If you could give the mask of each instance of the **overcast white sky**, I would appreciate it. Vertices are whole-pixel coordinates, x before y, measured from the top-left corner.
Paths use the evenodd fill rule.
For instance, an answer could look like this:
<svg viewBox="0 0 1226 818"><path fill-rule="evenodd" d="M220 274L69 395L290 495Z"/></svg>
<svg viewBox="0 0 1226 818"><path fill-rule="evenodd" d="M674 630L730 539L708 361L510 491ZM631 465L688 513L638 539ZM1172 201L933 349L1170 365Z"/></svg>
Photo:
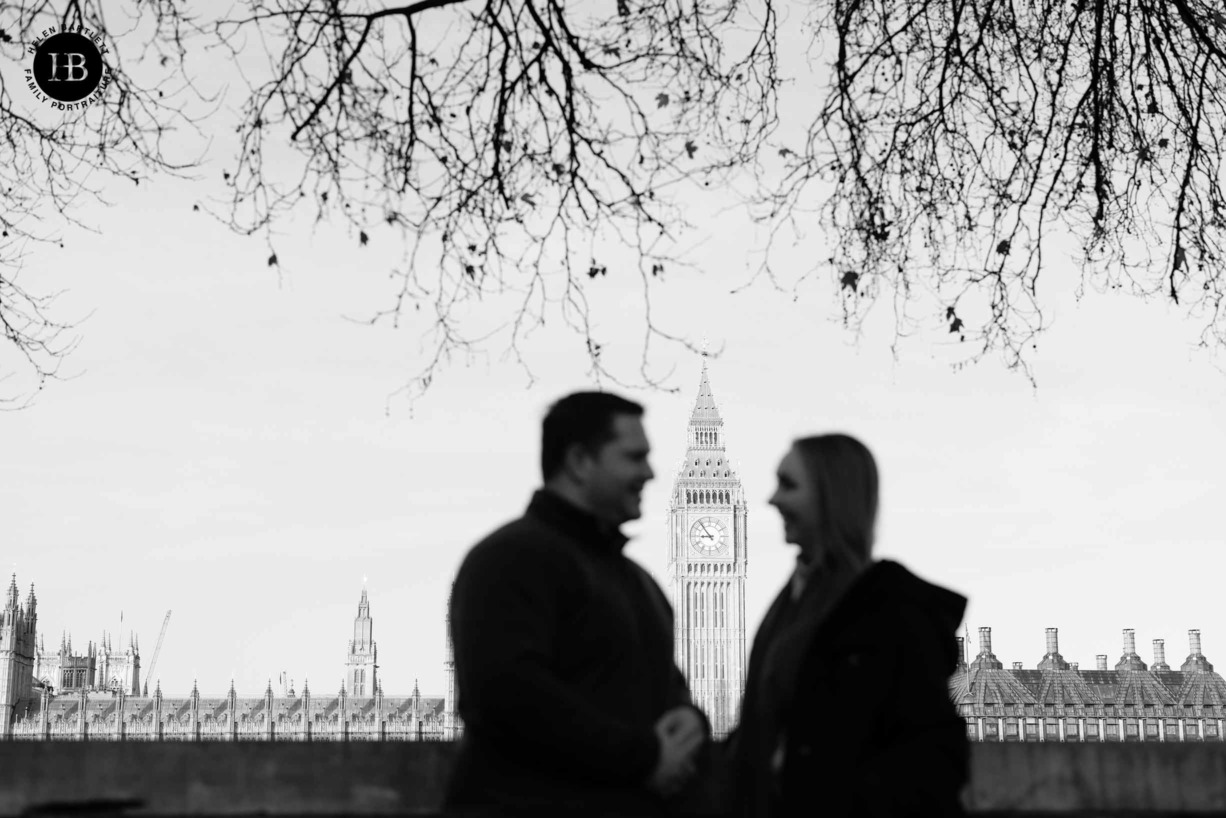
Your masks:
<svg viewBox="0 0 1226 818"><path fill-rule="evenodd" d="M279 280L259 239L239 239L191 208L208 183L158 183L113 188L113 207L82 212L101 233L71 232L65 248L37 248L22 278L31 289L65 289L56 316L83 317L81 346L64 367L79 377L51 385L29 409L0 415L0 496L6 547L23 592L36 583L40 628L50 648L68 630L77 646L120 628L137 630L147 666L166 610L174 610L156 671L166 692L223 692L232 675L242 693L257 694L282 671L321 692L337 690L365 576L386 693L443 693L445 593L467 546L520 512L537 483L539 419L550 400L589 387L578 339L555 322L525 349L537 381L497 356L449 368L414 412L389 397L420 364L416 328L371 327L349 321L386 306L388 266L399 257L393 232L375 233L366 249L342 231L291 224L277 249L285 271ZM1045 279L1055 322L1033 358L1038 389L994 360L954 373L948 366L950 335L912 338L892 357L889 319L882 310L858 344L834 324L833 286L824 280L802 287L797 298L761 287L729 295L746 278L748 248L759 238L733 214L705 217L710 196L692 202L701 231L688 237L701 272L673 271L655 291L655 320L670 331L725 350L710 366L712 386L749 502L749 620L755 628L794 559L768 499L777 462L795 436L830 430L855 433L874 450L883 471L883 509L878 552L970 597L969 630L991 625L998 658L1034 666L1044 653L1044 627L1059 626L1064 657L1092 667L1096 652L1119 658L1121 628L1132 627L1147 663L1152 638L1164 637L1172 666L1187 654L1186 629L1200 627L1209 660L1226 662L1226 626L1219 603L1226 566L1220 531L1226 425L1226 376L1193 347L1200 328L1174 307L1116 296L1071 297L1075 266L1055 260ZM645 403L655 471L628 553L664 580L666 503L698 384L700 360L676 347L659 346L651 362L679 392L630 394ZM643 329L628 309L638 296L613 265L591 288L602 304L597 333L614 353L636 354ZM796 268L810 264L812 246L796 250ZM204 170L208 180L220 175L220 157Z"/></svg>

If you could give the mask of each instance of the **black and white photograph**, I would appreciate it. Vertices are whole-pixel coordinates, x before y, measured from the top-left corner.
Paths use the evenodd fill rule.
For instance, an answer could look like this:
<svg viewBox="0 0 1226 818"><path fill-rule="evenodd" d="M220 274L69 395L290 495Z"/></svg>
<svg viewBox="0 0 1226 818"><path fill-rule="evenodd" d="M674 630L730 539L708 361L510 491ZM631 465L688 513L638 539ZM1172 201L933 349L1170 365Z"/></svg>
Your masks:
<svg viewBox="0 0 1226 818"><path fill-rule="evenodd" d="M0 815L715 816L722 818L1226 814L1226 550L1219 530L1226 478L1226 6L1196 0L0 0Z"/></svg>

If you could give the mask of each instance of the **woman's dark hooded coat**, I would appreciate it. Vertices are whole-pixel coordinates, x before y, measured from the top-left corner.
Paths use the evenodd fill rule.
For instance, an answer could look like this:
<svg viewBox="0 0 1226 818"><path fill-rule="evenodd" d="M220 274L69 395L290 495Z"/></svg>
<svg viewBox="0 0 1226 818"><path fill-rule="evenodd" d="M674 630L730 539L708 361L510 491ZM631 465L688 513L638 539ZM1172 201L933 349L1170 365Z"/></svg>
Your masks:
<svg viewBox="0 0 1226 818"><path fill-rule="evenodd" d="M824 818L920 816L927 818L962 815L958 793L968 777L968 747L965 724L954 708L946 686L957 664L956 632L967 602L961 595L922 580L895 562L874 562L842 590L814 577L796 600L786 586L767 613L755 639L749 663L741 721L726 747L735 794L730 797L737 815L761 818L820 815Z"/></svg>

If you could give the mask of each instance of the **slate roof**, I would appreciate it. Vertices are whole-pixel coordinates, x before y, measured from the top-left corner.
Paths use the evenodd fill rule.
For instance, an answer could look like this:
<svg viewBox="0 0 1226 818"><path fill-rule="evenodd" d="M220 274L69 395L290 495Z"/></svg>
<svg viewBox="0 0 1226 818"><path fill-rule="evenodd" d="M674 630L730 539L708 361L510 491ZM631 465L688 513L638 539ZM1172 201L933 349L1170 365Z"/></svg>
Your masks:
<svg viewBox="0 0 1226 818"><path fill-rule="evenodd" d="M1061 662L1046 661L1043 669L1006 669L991 652L990 629L981 629L984 640L979 656L968 665L962 662L948 681L949 694L961 714L967 717L992 716L1094 716L1226 718L1226 679L1214 671L1211 663L1199 652L1199 630L1191 653L1179 671L1149 668L1126 644L1124 655L1113 670L1080 670Z"/></svg>

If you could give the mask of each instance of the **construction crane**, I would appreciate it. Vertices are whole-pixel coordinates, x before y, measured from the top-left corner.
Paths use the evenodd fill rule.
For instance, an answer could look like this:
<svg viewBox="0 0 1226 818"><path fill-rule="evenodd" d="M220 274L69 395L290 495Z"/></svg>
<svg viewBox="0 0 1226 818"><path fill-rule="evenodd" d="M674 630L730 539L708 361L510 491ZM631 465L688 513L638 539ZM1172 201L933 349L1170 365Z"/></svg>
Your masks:
<svg viewBox="0 0 1226 818"><path fill-rule="evenodd" d="M152 677L167 628L172 611L168 610L163 622L161 629L152 658L150 662L143 689L143 695L148 696L148 678Z"/></svg>

